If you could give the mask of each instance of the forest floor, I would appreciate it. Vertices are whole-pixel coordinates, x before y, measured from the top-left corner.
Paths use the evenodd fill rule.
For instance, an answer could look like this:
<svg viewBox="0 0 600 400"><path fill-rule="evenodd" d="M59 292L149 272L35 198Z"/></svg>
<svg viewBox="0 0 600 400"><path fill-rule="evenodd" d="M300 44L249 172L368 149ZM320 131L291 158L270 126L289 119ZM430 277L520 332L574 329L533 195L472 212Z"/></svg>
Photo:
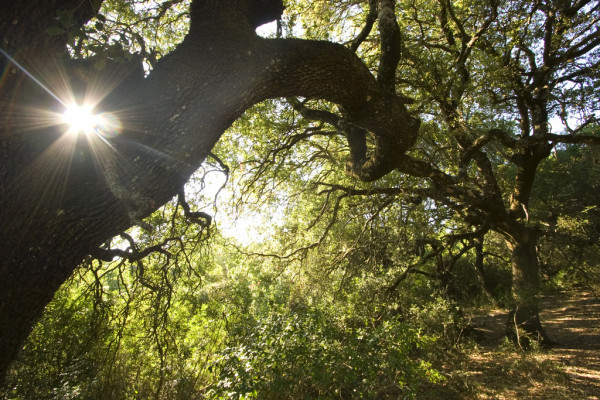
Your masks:
<svg viewBox="0 0 600 400"><path fill-rule="evenodd" d="M499 310L479 310L472 313L470 323L475 333L473 342L463 347L443 362L441 371L448 379L439 393L444 399L571 399L600 400L600 298L588 291L554 292L546 296L541 304L540 318L550 339L555 343L551 348L522 352L504 338L507 313Z"/></svg>

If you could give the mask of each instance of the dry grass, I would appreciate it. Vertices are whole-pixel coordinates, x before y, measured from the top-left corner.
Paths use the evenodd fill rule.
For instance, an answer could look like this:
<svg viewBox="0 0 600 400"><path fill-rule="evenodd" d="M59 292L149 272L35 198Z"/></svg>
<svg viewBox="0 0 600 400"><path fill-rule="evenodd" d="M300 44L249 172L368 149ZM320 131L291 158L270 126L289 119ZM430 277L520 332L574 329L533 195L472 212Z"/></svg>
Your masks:
<svg viewBox="0 0 600 400"><path fill-rule="evenodd" d="M590 293L561 292L545 297L540 316L550 338L558 344L549 349L539 349L524 353L503 339L506 313L496 310L474 313L472 322L478 334L477 341L465 346L441 362L439 368L448 378L443 386L433 389L437 393L424 395L417 398L474 399L488 400L495 399L563 399L600 400L600 300Z"/></svg>

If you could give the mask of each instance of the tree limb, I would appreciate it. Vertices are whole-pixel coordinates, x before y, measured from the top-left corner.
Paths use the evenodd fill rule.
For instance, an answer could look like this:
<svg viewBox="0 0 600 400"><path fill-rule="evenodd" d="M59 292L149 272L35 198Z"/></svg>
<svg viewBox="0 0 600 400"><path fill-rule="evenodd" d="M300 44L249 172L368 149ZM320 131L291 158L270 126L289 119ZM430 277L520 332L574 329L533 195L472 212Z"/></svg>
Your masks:
<svg viewBox="0 0 600 400"><path fill-rule="evenodd" d="M359 34L354 38L350 44L350 49L355 52L365 39L367 38L371 31L375 21L377 20L377 0L369 0L369 11L365 23L365 25Z"/></svg>
<svg viewBox="0 0 600 400"><path fill-rule="evenodd" d="M378 0L379 11L378 16L378 23L381 41L381 54L377 77L378 82L383 89L392 93L396 93L395 87L396 83L395 78L396 74L396 70L400 61L402 48L402 39L395 13L395 0Z"/></svg>

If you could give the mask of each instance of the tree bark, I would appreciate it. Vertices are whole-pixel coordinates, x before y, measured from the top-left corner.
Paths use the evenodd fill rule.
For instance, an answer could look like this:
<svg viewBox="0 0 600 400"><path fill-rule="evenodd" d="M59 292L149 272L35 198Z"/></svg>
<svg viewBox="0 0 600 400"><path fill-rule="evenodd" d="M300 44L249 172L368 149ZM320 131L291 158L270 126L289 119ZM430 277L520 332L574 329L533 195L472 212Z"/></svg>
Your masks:
<svg viewBox="0 0 600 400"><path fill-rule="evenodd" d="M63 105L4 56L0 57L2 70L6 72L0 84L0 293L0 376L4 375L33 326L56 291L84 258L105 241L132 226L170 200L199 166L225 130L251 105L268 98L299 96L325 99L340 104L356 124L370 130L379 145L370 161L364 164L365 177L389 172L390 153L397 157L415 142L419 121L409 116L401 98L382 90L367 68L353 53L342 46L326 42L295 40L265 40L253 33L256 25L278 17L283 8L280 0L196 0L192 3L190 33L174 51L160 60L148 77L144 78L140 63L108 65L103 71L96 72L91 63L70 61L65 50L66 36L49 37L45 30L57 23L54 17L58 8L76 10L76 22L83 25L94 13L88 2L39 0L31 2L14 2L6 9L0 22L4 50L59 97L67 97L61 88L70 88L71 95L82 97L95 89L100 99L96 110L114 113L123 128L119 133L74 136L64 134L64 126L48 123L47 111L62 112ZM29 17L33 9L40 19ZM377 157L384 158L387 162L377 164Z"/></svg>
<svg viewBox="0 0 600 400"><path fill-rule="evenodd" d="M536 247L536 234L534 229L527 227L520 227L518 234L513 236L512 240L507 240L507 245L511 251L512 271L512 293L515 304L509 313L507 321L507 336L511 338L522 348L529 348L532 341L546 345L551 343L540 322L538 302L540 286L539 270Z"/></svg>

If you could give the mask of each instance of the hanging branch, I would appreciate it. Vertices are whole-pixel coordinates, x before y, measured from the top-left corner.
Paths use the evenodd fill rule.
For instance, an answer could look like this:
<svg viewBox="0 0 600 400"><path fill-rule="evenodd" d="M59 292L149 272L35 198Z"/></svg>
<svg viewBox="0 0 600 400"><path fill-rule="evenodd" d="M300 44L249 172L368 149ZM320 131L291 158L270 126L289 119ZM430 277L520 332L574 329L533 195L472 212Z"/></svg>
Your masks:
<svg viewBox="0 0 600 400"><path fill-rule="evenodd" d="M183 186L181 186L178 193L178 202L182 207L184 211L185 216L190 220L195 223L199 224L203 228L208 228L212 221L212 217L208 214L204 212L198 211L191 211L190 207L185 198L185 190Z"/></svg>
<svg viewBox="0 0 600 400"><path fill-rule="evenodd" d="M301 115L305 118L318 121L332 125L341 133L346 136L350 150L350 163L346 166L350 172L353 165L361 165L365 163L367 155L367 145L366 140L367 134L367 130L356 125L344 118L329 111L319 110L309 108L304 104L307 102L301 102L295 98L288 98L287 101Z"/></svg>
<svg viewBox="0 0 600 400"><path fill-rule="evenodd" d="M369 0L369 12L365 21L365 25L357 37L353 39L350 43L350 49L355 52L362 43L369 35L373 27L374 23L377 19L378 13L377 7L376 0Z"/></svg>
<svg viewBox="0 0 600 400"><path fill-rule="evenodd" d="M419 270L418 267L424 265L428 261L437 256L438 253L441 252L441 247L439 250L433 251L424 255L416 262L408 266L403 273L399 275L393 283L387 289L387 293L391 295L398 287L408 276L409 274L414 273L423 275L431 279L435 278L430 274L426 272Z"/></svg>
<svg viewBox="0 0 600 400"><path fill-rule="evenodd" d="M112 249L97 248L91 252L91 256L99 260L109 262L113 261L117 257L123 258L130 262L135 262L139 261L153 253L160 253L168 257L172 255L164 248L168 243L181 240L173 237L164 239L161 243L139 250L137 249L137 245L132 237L128 234L123 232L119 236L127 241L130 246L125 250L116 248Z"/></svg>

